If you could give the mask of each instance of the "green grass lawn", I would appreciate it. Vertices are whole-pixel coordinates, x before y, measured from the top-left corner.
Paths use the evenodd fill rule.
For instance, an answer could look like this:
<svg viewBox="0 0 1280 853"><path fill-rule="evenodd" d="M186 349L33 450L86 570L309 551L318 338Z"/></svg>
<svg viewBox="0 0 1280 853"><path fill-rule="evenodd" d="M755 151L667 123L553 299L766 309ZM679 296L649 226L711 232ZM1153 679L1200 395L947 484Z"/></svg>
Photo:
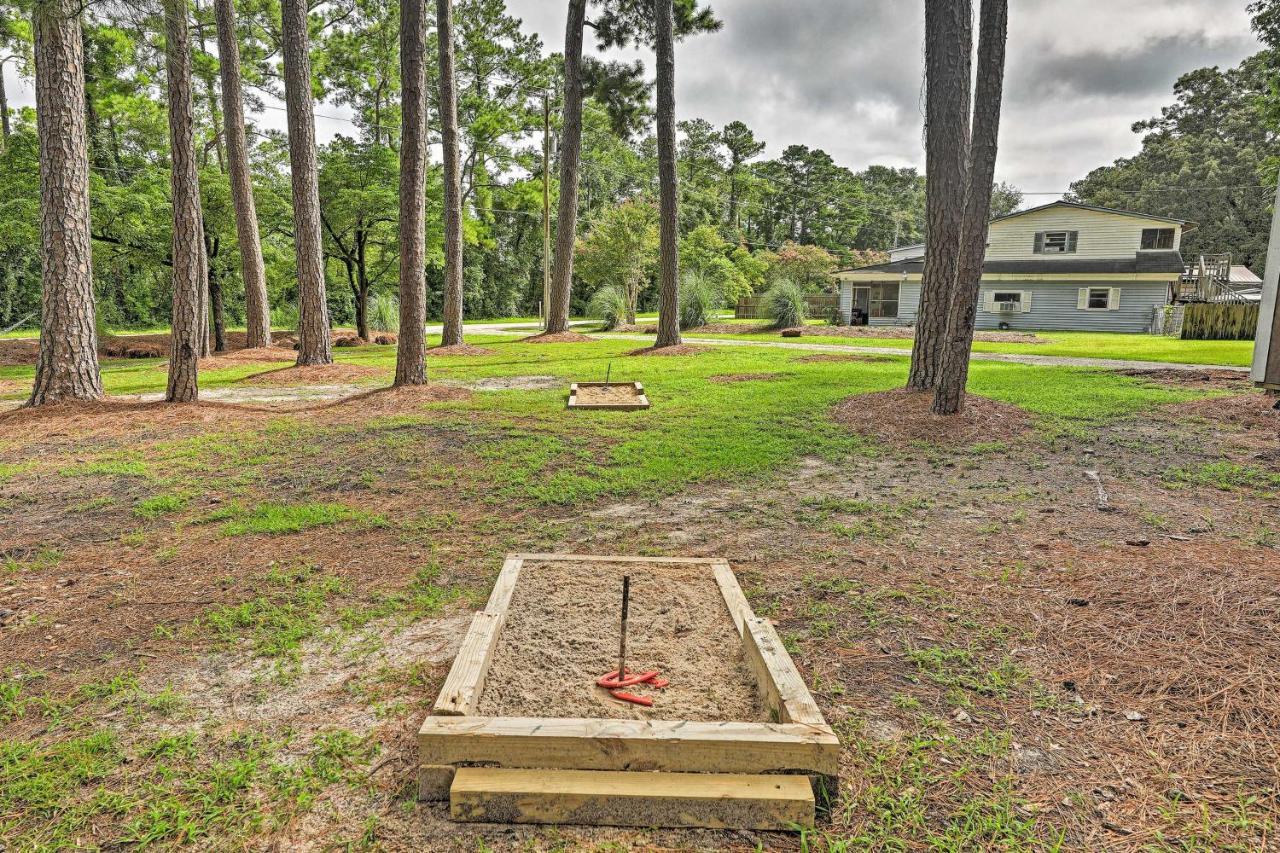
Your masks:
<svg viewBox="0 0 1280 853"><path fill-rule="evenodd" d="M548 389L477 392L470 401L430 404L428 413L368 424L371 436L386 428L390 436L405 419L457 431L483 463L474 474L474 494L489 499L572 505L610 495L674 491L691 482L765 473L803 456L837 459L850 453L875 455L878 447L824 417L829 406L849 396L902 386L907 371L906 357L867 362L802 362L807 353L765 348L717 348L689 357L630 357L633 341L613 340L571 344L523 344L507 338L471 336L470 341L493 348L493 356L428 359L432 379L460 382L497 377L553 376L560 382ZM979 362L971 370L971 391L1022 407L1034 415L1043 435L1086 435L1092 426L1155 406L1200 396L1106 371ZM565 412L566 389L573 380L602 380L608 370L614 380L643 382L653 405L647 412ZM158 360L112 361L103 367L104 386L111 395L163 392L166 375ZM395 348L371 347L335 351L339 362L365 365L381 371L367 380L372 385L390 381L394 370ZM316 436L268 434L261 439L270 452L234 442L226 448L228 465L239 466L247 459L276 456L275 447L285 437L292 453L303 453ZM200 376L203 390L230 385L264 368L240 365ZM709 382L711 376L742 373L777 375L771 381ZM216 454L223 445L206 437L187 450ZM6 368L0 376L30 378L32 368ZM130 461L113 457L94 462Z"/></svg>
<svg viewBox="0 0 1280 853"><path fill-rule="evenodd" d="M1142 334L1090 332L1053 331L1034 333L1049 343L1011 343L978 341L974 343L974 351L1026 354L1234 366L1248 366L1252 361L1253 341L1203 341L1185 340ZM807 343L910 349L913 341L909 338L829 338L812 337L803 340ZM796 339L782 338L778 332L761 332L737 335L723 334L700 335L695 331L686 334L691 337L798 343ZM752 321L743 325L759 323Z"/></svg>

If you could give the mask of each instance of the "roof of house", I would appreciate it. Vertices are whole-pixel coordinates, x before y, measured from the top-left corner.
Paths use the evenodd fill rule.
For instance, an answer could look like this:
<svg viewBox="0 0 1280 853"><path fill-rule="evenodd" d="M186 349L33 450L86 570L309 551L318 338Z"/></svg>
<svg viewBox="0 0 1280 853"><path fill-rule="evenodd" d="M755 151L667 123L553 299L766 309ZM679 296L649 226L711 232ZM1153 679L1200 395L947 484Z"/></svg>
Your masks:
<svg viewBox="0 0 1280 853"><path fill-rule="evenodd" d="M1055 207L1066 207L1097 212L1186 225L1191 223L1187 220L1148 214L1137 212L1058 200L1035 207L1017 211L992 219L993 223L1041 211Z"/></svg>
<svg viewBox="0 0 1280 853"><path fill-rule="evenodd" d="M1185 269L1181 254L1176 251L1143 251L1135 253L1133 257L1124 259L1064 259L1004 260L986 261L983 266L983 274L1042 274L1048 272L1064 274L1112 274L1167 273L1181 275ZM924 260L920 258L912 258L858 268L841 270L836 272L884 273L894 275L920 274L923 270Z"/></svg>
<svg viewBox="0 0 1280 853"><path fill-rule="evenodd" d="M1261 285L1262 279L1258 276L1246 266L1242 265L1231 265L1228 281L1233 284Z"/></svg>

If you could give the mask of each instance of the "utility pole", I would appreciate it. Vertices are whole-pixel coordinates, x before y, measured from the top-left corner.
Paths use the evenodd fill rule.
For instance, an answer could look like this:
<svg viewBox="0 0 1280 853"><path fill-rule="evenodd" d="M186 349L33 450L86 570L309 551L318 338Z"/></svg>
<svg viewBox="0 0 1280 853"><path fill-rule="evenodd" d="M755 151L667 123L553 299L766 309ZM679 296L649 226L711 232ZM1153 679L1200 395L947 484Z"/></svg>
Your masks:
<svg viewBox="0 0 1280 853"><path fill-rule="evenodd" d="M551 255L550 195L549 184L550 146L550 116L547 92L545 88L542 97L543 104L544 132L542 170L543 186L543 294L540 313L543 321L543 329L547 326L549 299L550 299Z"/></svg>

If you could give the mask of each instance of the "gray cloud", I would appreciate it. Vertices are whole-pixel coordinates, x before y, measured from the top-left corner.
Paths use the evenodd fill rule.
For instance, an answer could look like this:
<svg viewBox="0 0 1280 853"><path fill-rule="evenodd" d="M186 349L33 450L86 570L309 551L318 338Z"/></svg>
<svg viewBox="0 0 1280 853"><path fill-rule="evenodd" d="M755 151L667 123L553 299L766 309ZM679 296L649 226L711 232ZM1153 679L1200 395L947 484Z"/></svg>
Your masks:
<svg viewBox="0 0 1280 853"><path fill-rule="evenodd" d="M689 40L677 51L678 108L681 118L699 116L719 125L735 119L744 121L769 143L768 155L794 142L822 148L854 169L873 163L922 166L923 1L911 0L711 0L724 25L722 32ZM1208 64L1231 65L1260 48L1249 31L1244 0L1015 0L1012 5L1005 105L998 176L1032 191L1061 190L1094 167L1134 153L1140 144L1129 125L1155 114L1171 99L1172 84L1182 73ZM564 23L564 2L508 0L508 6L554 50L560 47Z"/></svg>

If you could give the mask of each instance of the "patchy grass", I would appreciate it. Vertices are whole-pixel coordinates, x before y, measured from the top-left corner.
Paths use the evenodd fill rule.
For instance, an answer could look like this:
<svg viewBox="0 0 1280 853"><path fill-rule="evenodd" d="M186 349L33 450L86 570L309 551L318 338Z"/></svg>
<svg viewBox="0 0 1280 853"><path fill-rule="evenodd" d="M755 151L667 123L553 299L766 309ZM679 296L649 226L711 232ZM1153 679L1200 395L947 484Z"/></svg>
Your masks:
<svg viewBox="0 0 1280 853"><path fill-rule="evenodd" d="M368 526L386 526L385 518L339 503L315 503L287 504L264 502L250 507L234 502L203 517L202 522L225 521L220 530L226 536L257 535L280 535L300 532L314 527L351 521Z"/></svg>
<svg viewBox="0 0 1280 853"><path fill-rule="evenodd" d="M1209 486L1223 491L1246 490L1266 491L1280 488L1280 475L1269 472L1253 465L1245 465L1228 461L1217 461L1194 466L1181 466L1169 469L1164 476L1165 482L1177 486Z"/></svg>

